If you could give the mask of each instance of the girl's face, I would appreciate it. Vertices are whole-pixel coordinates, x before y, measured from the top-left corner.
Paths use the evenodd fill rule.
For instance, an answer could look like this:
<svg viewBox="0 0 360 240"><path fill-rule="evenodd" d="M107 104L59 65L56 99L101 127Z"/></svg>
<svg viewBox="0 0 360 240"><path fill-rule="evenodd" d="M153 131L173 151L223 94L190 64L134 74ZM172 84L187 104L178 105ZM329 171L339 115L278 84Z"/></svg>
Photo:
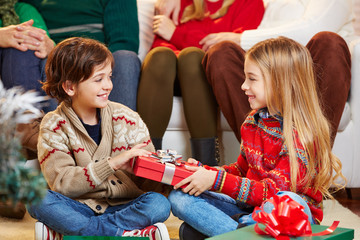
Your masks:
<svg viewBox="0 0 360 240"><path fill-rule="evenodd" d="M250 104L251 109L259 109L263 108L267 106L266 100L265 81L265 80L260 69L257 64L253 61L252 60L247 58L245 61L244 67L245 75L245 80L241 87L241 88L245 93L248 97L248 100Z"/></svg>
<svg viewBox="0 0 360 240"><path fill-rule="evenodd" d="M108 103L108 98L113 86L111 78L112 72L111 63L106 63L108 64L96 66L92 75L88 79L84 80L77 84L74 84L67 82L66 88L69 89L67 93L71 96L72 100L72 106L75 111L82 119L86 118L90 116L96 116L96 109L106 107Z"/></svg>

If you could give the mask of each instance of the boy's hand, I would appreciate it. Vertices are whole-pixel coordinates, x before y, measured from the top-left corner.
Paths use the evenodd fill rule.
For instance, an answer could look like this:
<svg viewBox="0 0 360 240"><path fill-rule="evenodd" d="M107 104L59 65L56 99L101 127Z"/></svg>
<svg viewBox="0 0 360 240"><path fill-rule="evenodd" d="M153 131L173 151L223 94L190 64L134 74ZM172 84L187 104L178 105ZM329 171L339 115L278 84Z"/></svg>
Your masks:
<svg viewBox="0 0 360 240"><path fill-rule="evenodd" d="M115 171L120 169L123 170L133 173L133 171L129 161L135 157L142 156L149 156L153 153L144 149L141 149L148 145L144 143L143 144L139 144L134 146L131 150L125 151L121 153L115 157L109 159L109 163L110 165Z"/></svg>
<svg viewBox="0 0 360 240"><path fill-rule="evenodd" d="M174 189L177 189L184 185L188 184L189 185L182 189L183 192L192 195L198 196L205 191L210 189L212 186L214 182L217 175L217 171L206 170L205 168L201 167L197 167L187 166L185 165L186 169L187 169L194 172L192 175L185 179L184 179L174 186Z"/></svg>

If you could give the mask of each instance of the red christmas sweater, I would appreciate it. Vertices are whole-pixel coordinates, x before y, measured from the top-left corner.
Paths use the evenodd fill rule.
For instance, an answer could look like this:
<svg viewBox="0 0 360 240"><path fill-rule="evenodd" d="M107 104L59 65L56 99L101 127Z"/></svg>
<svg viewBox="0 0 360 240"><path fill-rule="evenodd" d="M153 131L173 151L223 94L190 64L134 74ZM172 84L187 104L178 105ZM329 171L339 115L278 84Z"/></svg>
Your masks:
<svg viewBox="0 0 360 240"><path fill-rule="evenodd" d="M178 25L169 42L156 35L153 43L152 48L162 46L171 48L177 54L183 49L191 46L201 48L203 47L198 42L210 33L229 32L241 33L246 30L257 28L261 21L265 10L264 5L262 0L235 0L233 4L229 8L226 14L222 18L213 19L207 17L200 21L194 20L189 21L183 24ZM208 11L212 14L222 7L223 0L216 2L205 1ZM181 0L181 7L179 16L182 16L185 7L192 4L193 0Z"/></svg>
<svg viewBox="0 0 360 240"><path fill-rule="evenodd" d="M272 197L279 191L290 191L290 163L287 149L283 142L282 123L281 117L276 117L268 116L267 112L263 110L251 112L243 124L241 130L242 142L240 148L240 154L236 162L227 166L222 166L220 170L213 167L204 166L209 169L218 171L217 177L213 185L211 190L221 192L226 194L238 201L254 206L260 206L263 201ZM308 203L314 219L319 223L321 222L323 217L322 204L322 195L320 191L315 191L310 187L305 189L303 185L298 184L296 193L304 199ZM303 148L298 139L294 139L297 143L296 153L298 158L299 168L299 175L298 179L302 179L307 171L308 160ZM294 135L297 136L297 131Z"/></svg>

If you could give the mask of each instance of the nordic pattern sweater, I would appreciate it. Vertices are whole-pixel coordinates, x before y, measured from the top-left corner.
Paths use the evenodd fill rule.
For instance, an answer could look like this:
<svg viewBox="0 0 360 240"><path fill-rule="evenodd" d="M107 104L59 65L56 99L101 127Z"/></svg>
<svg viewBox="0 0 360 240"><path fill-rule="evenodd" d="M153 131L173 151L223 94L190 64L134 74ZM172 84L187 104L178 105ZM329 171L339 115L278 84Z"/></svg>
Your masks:
<svg viewBox="0 0 360 240"><path fill-rule="evenodd" d="M241 130L242 141L240 147L240 154L236 162L227 166L222 166L219 170L212 167L204 166L209 169L218 171L217 177L212 187L212 190L221 192L226 194L238 201L254 206L260 206L263 201L272 197L279 191L290 191L290 165L288 152L283 140L282 123L282 119L279 117L266 116L262 117L261 110L251 112L243 124ZM296 153L299 165L298 176L297 194L303 198L308 204L315 220L320 223L323 217L322 204L322 195L320 191L315 191L311 187L307 188L300 184L300 181L304 176L307 170L308 159L304 152L304 150L298 139L294 139L297 143ZM296 130L294 133L297 136Z"/></svg>
<svg viewBox="0 0 360 240"><path fill-rule="evenodd" d="M77 200L87 205L97 213L103 213L109 205L124 203L137 197L143 193L130 178L127 173L120 170L115 171L109 166L108 158L118 155L121 152L131 149L134 145L142 143L147 143L146 149L150 151L155 151L151 142L148 130L145 124L136 112L119 103L109 102L108 106L100 110L101 120L101 129L102 139L98 146L88 134L80 120L72 108L64 103L60 104L56 110L45 115L41 123L38 145L38 157L43 174L51 190L53 190L73 199Z"/></svg>

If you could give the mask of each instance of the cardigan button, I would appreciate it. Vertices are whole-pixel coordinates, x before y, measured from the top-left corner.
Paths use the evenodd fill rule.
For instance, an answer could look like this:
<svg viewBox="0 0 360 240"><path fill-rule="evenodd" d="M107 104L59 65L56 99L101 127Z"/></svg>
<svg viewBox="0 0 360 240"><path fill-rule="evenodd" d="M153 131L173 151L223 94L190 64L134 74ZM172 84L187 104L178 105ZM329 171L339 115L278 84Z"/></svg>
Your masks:
<svg viewBox="0 0 360 240"><path fill-rule="evenodd" d="M99 162L99 160L95 160L95 162Z"/></svg>
<svg viewBox="0 0 360 240"><path fill-rule="evenodd" d="M99 212L102 208L100 205L97 205L96 208Z"/></svg>
<svg viewBox="0 0 360 240"><path fill-rule="evenodd" d="M118 183L121 184L122 184L122 181L121 180L117 180Z"/></svg>
<svg viewBox="0 0 360 240"><path fill-rule="evenodd" d="M112 183L110 184L116 185L116 182L113 180L109 181Z"/></svg>

